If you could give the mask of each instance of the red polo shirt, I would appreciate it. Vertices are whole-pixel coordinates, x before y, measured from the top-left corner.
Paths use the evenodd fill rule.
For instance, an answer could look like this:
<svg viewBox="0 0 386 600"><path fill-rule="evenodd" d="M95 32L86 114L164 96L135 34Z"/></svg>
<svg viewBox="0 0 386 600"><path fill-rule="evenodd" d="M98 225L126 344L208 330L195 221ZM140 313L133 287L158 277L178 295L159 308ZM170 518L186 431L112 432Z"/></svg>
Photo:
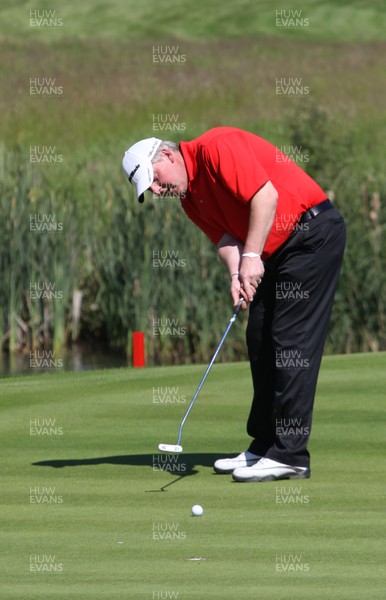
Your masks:
<svg viewBox="0 0 386 600"><path fill-rule="evenodd" d="M230 127L219 127L212 129L190 142L181 142L180 147L188 174L188 187L186 197L181 200L181 205L188 216L209 238L216 245L226 232L245 244L249 222L249 203L259 189L270 180L278 193L278 203L274 222L265 244L262 259L268 258L284 243L294 230L300 215L309 208L326 199L326 195L313 179L276 147L260 137L248 132Z"/></svg>

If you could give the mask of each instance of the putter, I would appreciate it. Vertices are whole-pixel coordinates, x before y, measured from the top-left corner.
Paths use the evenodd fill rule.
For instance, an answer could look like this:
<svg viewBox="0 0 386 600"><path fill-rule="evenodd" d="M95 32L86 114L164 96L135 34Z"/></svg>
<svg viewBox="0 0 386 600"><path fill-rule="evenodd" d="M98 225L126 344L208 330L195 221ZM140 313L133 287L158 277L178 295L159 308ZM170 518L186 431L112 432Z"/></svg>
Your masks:
<svg viewBox="0 0 386 600"><path fill-rule="evenodd" d="M176 444L159 444L158 449L165 452L178 453L184 452L180 443L182 434L182 430L188 416L200 391L219 352L230 329L240 311L243 300L241 297L229 322L227 327L215 352L196 391L192 399L180 424Z"/></svg>

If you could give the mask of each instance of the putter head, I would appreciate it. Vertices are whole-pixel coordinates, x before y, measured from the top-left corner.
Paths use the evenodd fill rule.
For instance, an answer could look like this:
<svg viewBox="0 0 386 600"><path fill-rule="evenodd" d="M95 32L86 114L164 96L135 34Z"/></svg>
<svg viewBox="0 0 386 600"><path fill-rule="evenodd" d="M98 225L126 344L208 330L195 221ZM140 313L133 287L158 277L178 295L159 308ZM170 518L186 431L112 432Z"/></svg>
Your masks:
<svg viewBox="0 0 386 600"><path fill-rule="evenodd" d="M164 452L179 453L183 452L183 449L181 445L160 444L159 444L158 447L158 449Z"/></svg>

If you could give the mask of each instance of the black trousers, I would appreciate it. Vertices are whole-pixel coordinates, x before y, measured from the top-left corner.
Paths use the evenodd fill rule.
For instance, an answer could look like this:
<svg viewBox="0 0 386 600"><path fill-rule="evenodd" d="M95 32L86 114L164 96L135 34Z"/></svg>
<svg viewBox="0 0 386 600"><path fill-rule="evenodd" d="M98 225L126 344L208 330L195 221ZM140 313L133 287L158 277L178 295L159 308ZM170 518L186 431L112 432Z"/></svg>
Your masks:
<svg viewBox="0 0 386 600"><path fill-rule="evenodd" d="M345 227L343 219L335 208L331 208L305 223L300 223L287 241L265 264L265 274L250 306L247 334L247 343L254 390L253 400L246 431L253 439L248 450L254 453L289 465L310 467L310 457L307 446L311 428L314 399L320 365L345 246Z"/></svg>

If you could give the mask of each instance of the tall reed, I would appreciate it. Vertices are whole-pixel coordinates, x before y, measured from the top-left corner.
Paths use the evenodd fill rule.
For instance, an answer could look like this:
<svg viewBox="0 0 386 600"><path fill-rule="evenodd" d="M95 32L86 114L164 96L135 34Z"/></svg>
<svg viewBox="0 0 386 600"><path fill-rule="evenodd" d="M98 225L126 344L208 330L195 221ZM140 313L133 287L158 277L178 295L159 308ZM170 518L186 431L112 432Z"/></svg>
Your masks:
<svg viewBox="0 0 386 600"><path fill-rule="evenodd" d="M54 348L58 354L71 337L73 291L80 290L83 294L79 336L104 338L112 349L126 349L130 361L132 331L145 331L148 364L158 364L207 361L217 344L231 310L228 278L213 246L187 218L176 199L155 200L150 197L140 206L119 167L119 158L112 150L103 153L96 149L85 154L79 153L61 167L33 168L22 149L7 150L0 146L0 205L3 218L0 223L0 332L2 346L13 352L44 346ZM348 234L346 254L326 348L330 352L348 352L386 349L386 272L384 268L385 236L386 178L381 171L355 170L343 158L330 166L324 182L335 192L335 203L346 219ZM220 361L245 359L245 313L239 320L221 354ZM31 299L31 286L39 282L53 285L62 297ZM48 231L34 231L33 225L36 215L55 225Z"/></svg>

